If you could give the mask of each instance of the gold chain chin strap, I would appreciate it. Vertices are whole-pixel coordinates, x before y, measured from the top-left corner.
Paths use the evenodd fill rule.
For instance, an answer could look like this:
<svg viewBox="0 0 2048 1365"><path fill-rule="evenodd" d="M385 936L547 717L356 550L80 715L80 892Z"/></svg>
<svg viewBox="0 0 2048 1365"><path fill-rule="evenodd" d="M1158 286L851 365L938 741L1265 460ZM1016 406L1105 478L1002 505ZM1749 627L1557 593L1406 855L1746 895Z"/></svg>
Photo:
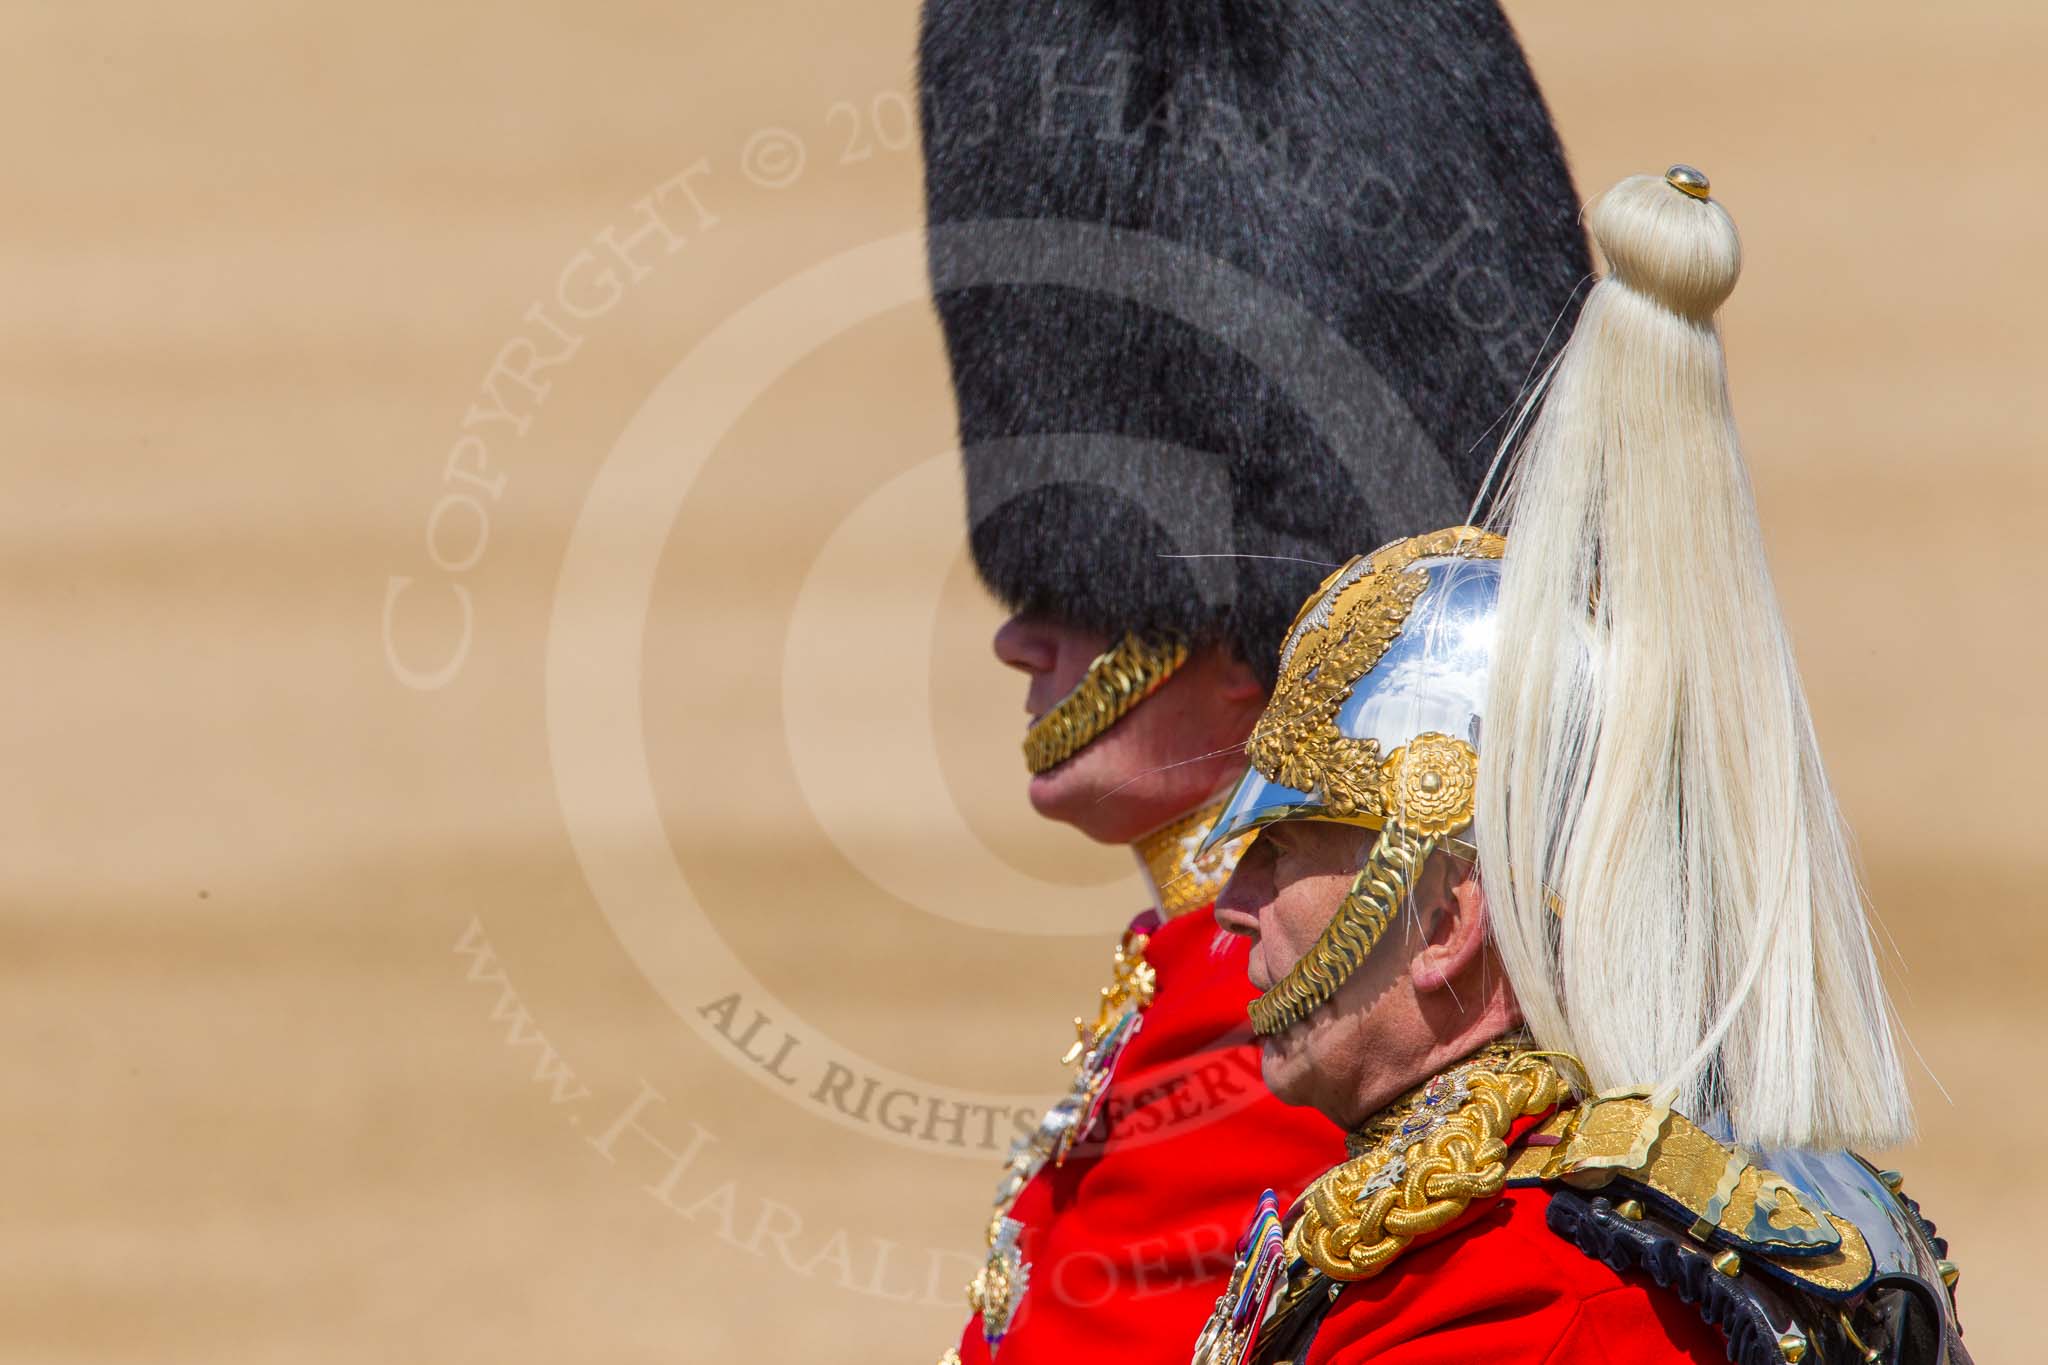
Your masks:
<svg viewBox="0 0 2048 1365"><path fill-rule="evenodd" d="M1328 1001L1371 952L1407 898L1415 874L1437 845L1436 837L1418 838L1397 822L1388 822L1334 917L1313 946L1282 980L1249 1004L1253 1033L1263 1036L1282 1032Z"/></svg>
<svg viewBox="0 0 2048 1365"><path fill-rule="evenodd" d="M1189 658L1189 645L1178 636L1143 637L1133 632L1093 660L1077 685L1030 727L1022 744L1027 766L1033 775L1051 770L1097 739L1167 680Z"/></svg>
<svg viewBox="0 0 2048 1365"><path fill-rule="evenodd" d="M1288 1236L1288 1250L1335 1281L1354 1281L1375 1275L1400 1255L1415 1237L1442 1228L1465 1212L1474 1200L1496 1196L1505 1186L1507 1150L1503 1138L1515 1119L1553 1109L1570 1090L1560 1071L1541 1055L1524 1052L1495 1067L1480 1066L1462 1074L1469 1093L1462 1106L1419 1141L1399 1152L1378 1146L1324 1174L1303 1194L1303 1208Z"/></svg>

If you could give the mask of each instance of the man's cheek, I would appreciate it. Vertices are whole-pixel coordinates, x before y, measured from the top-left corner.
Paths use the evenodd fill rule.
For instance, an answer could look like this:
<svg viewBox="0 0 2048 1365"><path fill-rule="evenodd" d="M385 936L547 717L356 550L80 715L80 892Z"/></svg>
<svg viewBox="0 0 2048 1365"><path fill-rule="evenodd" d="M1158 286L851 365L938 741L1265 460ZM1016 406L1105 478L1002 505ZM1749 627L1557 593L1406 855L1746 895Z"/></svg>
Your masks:
<svg viewBox="0 0 2048 1365"><path fill-rule="evenodd" d="M1265 951L1264 965L1275 983L1284 977L1299 960L1300 950L1290 924L1284 919L1276 923L1274 933L1261 939Z"/></svg>

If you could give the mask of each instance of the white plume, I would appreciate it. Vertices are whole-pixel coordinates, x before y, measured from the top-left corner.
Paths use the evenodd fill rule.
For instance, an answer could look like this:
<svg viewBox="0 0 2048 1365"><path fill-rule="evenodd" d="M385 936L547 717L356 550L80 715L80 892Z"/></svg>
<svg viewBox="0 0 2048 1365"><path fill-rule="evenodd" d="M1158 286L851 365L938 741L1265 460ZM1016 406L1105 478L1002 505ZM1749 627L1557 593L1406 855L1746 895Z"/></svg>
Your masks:
<svg viewBox="0 0 2048 1365"><path fill-rule="evenodd" d="M1508 535L1476 824L1494 934L1525 1016L1542 1045L1576 1053L1596 1087L1657 1086L1693 1116L1725 1109L1741 1142L1760 1146L1892 1144L1911 1128L1906 1091L1847 836L1825 775L1770 575L1727 393L1724 355L1712 318L1740 273L1740 239L1723 208L1648 175L1624 180L1589 209L1589 223L1611 271L1589 294L1573 336L1524 419L1499 513Z"/></svg>

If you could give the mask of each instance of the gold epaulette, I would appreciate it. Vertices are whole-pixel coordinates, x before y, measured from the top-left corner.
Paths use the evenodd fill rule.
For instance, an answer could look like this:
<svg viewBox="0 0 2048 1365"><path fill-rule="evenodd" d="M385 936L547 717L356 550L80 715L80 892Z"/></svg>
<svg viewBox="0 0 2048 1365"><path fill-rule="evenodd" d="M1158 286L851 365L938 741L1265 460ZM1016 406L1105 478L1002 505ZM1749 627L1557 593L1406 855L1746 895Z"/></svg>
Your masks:
<svg viewBox="0 0 2048 1365"><path fill-rule="evenodd" d="M1855 1225L1828 1212L1811 1208L1785 1178L1756 1164L1740 1148L1724 1144L1680 1114L1638 1092L1610 1092L1556 1114L1539 1126L1516 1152L1506 1175L1509 1184L1560 1182L1584 1190L1601 1190L1618 1197L1614 1209L1624 1217L1641 1218L1645 1199L1699 1243L1719 1247L1726 1253L1767 1262L1771 1268L1836 1300L1859 1292L1873 1276L1874 1264L1868 1244Z"/></svg>

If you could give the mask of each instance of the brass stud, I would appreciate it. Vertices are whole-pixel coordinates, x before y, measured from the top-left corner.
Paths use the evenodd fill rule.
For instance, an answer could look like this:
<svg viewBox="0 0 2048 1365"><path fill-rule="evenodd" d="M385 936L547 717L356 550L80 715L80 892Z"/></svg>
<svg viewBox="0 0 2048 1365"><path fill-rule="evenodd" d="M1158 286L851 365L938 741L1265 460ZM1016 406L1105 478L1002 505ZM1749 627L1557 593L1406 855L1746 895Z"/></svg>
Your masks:
<svg viewBox="0 0 2048 1365"><path fill-rule="evenodd" d="M1705 173L1689 165L1680 163L1670 166L1664 178L1672 187L1693 198L1704 201L1710 197L1710 182Z"/></svg>
<svg viewBox="0 0 2048 1365"><path fill-rule="evenodd" d="M1640 1221L1645 1217L1643 1205L1636 1199L1627 1199L1614 1206L1614 1213L1624 1219L1631 1221Z"/></svg>
<svg viewBox="0 0 2048 1365"><path fill-rule="evenodd" d="M1956 1263L1949 1260L1943 1259L1937 1261L1937 1272L1944 1285L1952 1291L1955 1287L1959 1278L1960 1271Z"/></svg>
<svg viewBox="0 0 2048 1365"><path fill-rule="evenodd" d="M1877 1348L1867 1346L1857 1333L1849 1315L1838 1310L1837 1315L1839 1325L1848 1343L1858 1354L1858 1358L1868 1365L1879 1365L1882 1359L1882 1352Z"/></svg>
<svg viewBox="0 0 2048 1365"><path fill-rule="evenodd" d="M1724 1249L1713 1257L1712 1263L1715 1269L1722 1274L1732 1278L1740 1274L1741 1266L1741 1258L1733 1249Z"/></svg>
<svg viewBox="0 0 2048 1365"><path fill-rule="evenodd" d="M1787 1365L1800 1365L1807 1354L1809 1347L1808 1339L1799 1331L1795 1325L1793 1329L1780 1335L1777 1339L1779 1353Z"/></svg>
<svg viewBox="0 0 2048 1365"><path fill-rule="evenodd" d="M1878 1178L1895 1196L1901 1192L1904 1178L1902 1172L1895 1170L1883 1170L1878 1173Z"/></svg>

